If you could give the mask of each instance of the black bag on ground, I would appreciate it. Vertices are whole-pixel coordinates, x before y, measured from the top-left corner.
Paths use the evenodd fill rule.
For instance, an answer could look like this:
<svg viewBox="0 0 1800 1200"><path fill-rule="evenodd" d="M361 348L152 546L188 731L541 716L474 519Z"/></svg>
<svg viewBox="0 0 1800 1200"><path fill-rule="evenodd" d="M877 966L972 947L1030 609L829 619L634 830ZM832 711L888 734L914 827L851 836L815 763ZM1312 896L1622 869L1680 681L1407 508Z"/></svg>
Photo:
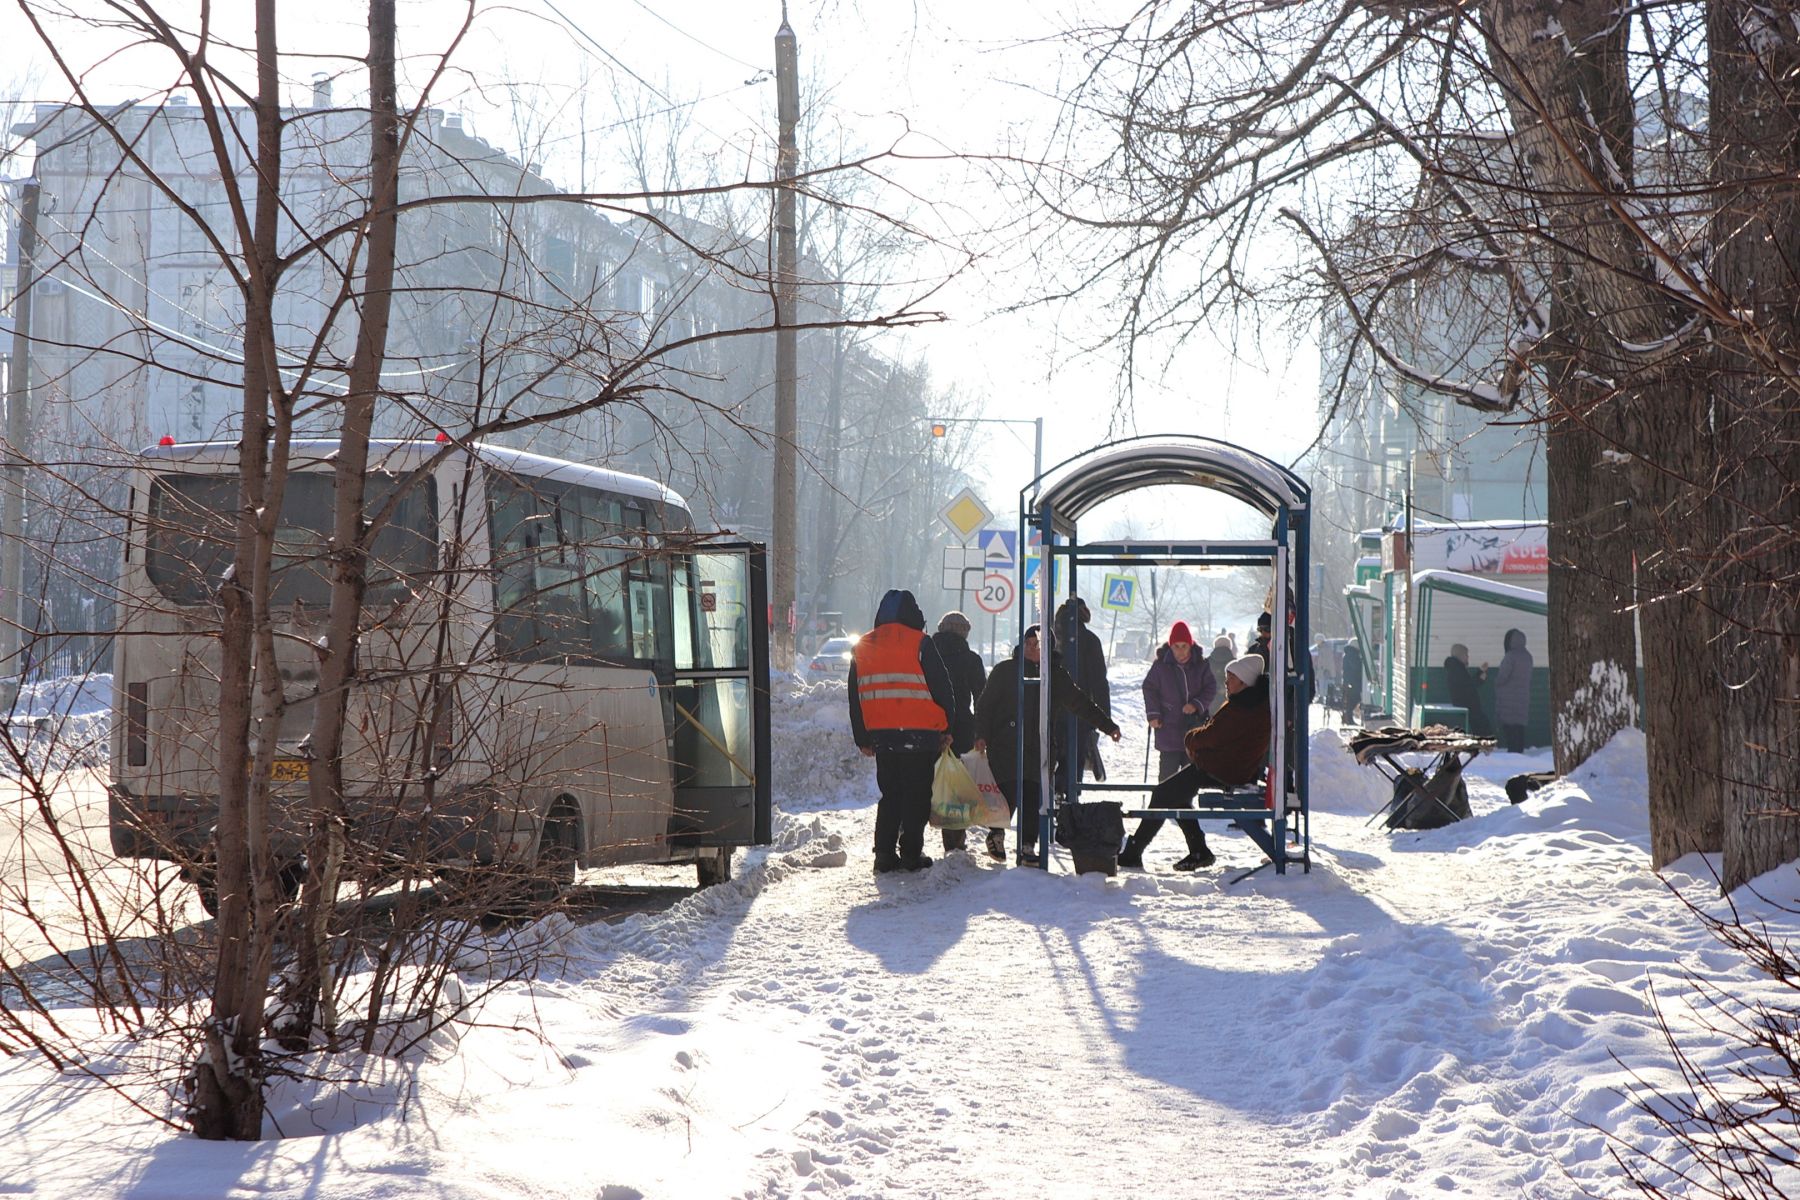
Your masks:
<svg viewBox="0 0 1800 1200"><path fill-rule="evenodd" d="M1404 772L1395 783L1393 809L1384 825L1389 829L1429 830L1471 817L1466 782L1462 779L1462 764L1454 761L1445 765L1427 780L1417 768Z"/></svg>
<svg viewBox="0 0 1800 1200"><path fill-rule="evenodd" d="M1055 837L1056 843L1070 850L1077 874L1096 872L1111 876L1117 872L1117 857L1124 839L1123 807L1119 802L1102 801L1076 804L1063 803L1057 807Z"/></svg>
<svg viewBox="0 0 1800 1200"><path fill-rule="evenodd" d="M1508 778L1504 785L1510 804L1519 804L1532 793L1559 778L1554 772L1528 772Z"/></svg>
<svg viewBox="0 0 1800 1200"><path fill-rule="evenodd" d="M1064 803L1057 807L1055 839L1057 844L1069 849L1114 854L1120 849L1125 837L1122 804L1111 801Z"/></svg>

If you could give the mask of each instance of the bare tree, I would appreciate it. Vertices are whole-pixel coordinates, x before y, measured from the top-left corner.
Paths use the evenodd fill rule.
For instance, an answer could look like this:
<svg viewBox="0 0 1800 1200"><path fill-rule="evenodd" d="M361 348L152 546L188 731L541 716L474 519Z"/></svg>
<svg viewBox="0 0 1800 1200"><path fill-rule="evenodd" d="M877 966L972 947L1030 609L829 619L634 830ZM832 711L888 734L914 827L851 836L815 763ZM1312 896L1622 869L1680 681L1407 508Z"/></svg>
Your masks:
<svg viewBox="0 0 1800 1200"><path fill-rule="evenodd" d="M769 340L764 310L693 312L696 288L656 288L630 226L650 227L666 245L649 259L718 281L721 292L770 295L767 256L676 211L740 190L767 198L774 182L740 179L686 189L562 192L432 104L477 13L473 4L402 104L392 0L371 0L368 54L342 60L370 81L367 105L334 106L328 76L315 80L311 108L288 107L275 0L258 0L244 45L202 11L191 28L145 0L111 8L110 30L166 54L182 96L119 107L96 100L89 71L60 53L58 6L23 5L74 97L68 105L40 107L33 131L41 164L80 162L92 175L64 199L50 267L107 326L65 310L32 338L61 356L49 388L74 406L102 391L144 406L81 447L90 464L173 412L200 433L236 438L232 470L152 497L84 496L115 546L186 547L187 563L162 553L181 605L145 598L142 629L173 629L173 700L153 709L218 809L206 828L114 824L114 838L175 862L219 911L205 994L171 987L164 1029L193 1035L188 1120L203 1138L260 1138L266 1088L311 1048L417 1040L461 1010L453 983L475 912L549 893L609 846L577 837L580 813L556 799L559 777L605 763L606 726L535 728L517 683L562 637L540 581L473 635L469 547L490 538L497 571L537 570L547 511L574 567L547 574L617 596L660 577L650 529L547 492L518 491L512 528L469 508L477 443L533 435L598 456L632 423L661 445L685 409L705 411L754 442L765 434L740 406L692 386L686 355ZM174 302L115 257L117 230L162 222L197 281ZM461 830L500 828L491 871L448 879L466 903L427 921L421 884L455 860ZM848 319L858 329L931 321L920 286L893 305ZM444 785L451 728L485 740L459 796ZM412 499L432 471L464 462L428 523ZM303 797L274 776L298 725L308 765ZM152 707L135 691L122 704L125 751L141 741ZM377 438L439 441L396 475ZM803 312L802 330L827 334L847 319L818 304ZM879 163L875 156L804 171L800 186ZM395 915L388 931L370 927L366 905L384 891ZM328 584L312 612L293 582L309 572ZM683 553L705 536L673 528L659 542ZM236 411L208 409L209 395L234 389ZM309 505L330 519L296 527L290 514ZM527 968L504 955L489 984ZM150 1025L127 1006L110 1008L136 1029ZM561 533L592 517L600 533ZM115 932L91 922L108 954ZM129 197L122 220L103 205Z"/></svg>
<svg viewBox="0 0 1800 1200"><path fill-rule="evenodd" d="M1120 337L1129 346L1182 337L1233 310L1306 302L1343 313L1359 349L1400 380L1478 410L1538 424L1546 438L1552 536L1552 672L1558 765L1566 770L1629 718L1633 605L1644 626L1655 861L1724 844L1728 887L1793 854L1793 822L1771 823L1769 776L1792 794L1795 694L1792 580L1793 441L1783 436L1794 376L1779 296L1792 296L1792 267L1779 253L1788 200L1778 167L1794 31L1785 15L1730 4L1418 3L1142 4L1125 24L1077 31L1089 68L1068 110L1069 143L1107 149L1081 174L1040 178L1039 194L1091 245L1075 287L1110 281ZM1484 306L1482 341L1421 361L1392 332L1420 286L1456 286ZM1273 268L1270 237L1285 223L1316 267L1302 275ZM1767 382L1728 393L1743 402L1721 405L1721 382L1754 376Z"/></svg>

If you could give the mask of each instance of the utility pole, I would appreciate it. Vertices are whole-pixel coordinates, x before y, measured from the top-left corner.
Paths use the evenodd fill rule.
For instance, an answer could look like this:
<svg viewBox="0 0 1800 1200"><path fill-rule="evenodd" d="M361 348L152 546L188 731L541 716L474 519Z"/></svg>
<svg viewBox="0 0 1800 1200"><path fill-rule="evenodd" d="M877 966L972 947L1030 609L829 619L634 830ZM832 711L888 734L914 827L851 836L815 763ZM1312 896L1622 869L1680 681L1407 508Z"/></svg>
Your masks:
<svg viewBox="0 0 1800 1200"><path fill-rule="evenodd" d="M794 664L795 640L788 623L794 613L797 573L797 343L793 325L797 317L797 229L794 179L798 166L796 131L798 119L797 39L788 22L785 1L775 43L779 131L775 233L777 264L775 307L776 342L775 463L773 510L775 564L772 596L775 620L772 642L779 671L787 672Z"/></svg>
<svg viewBox="0 0 1800 1200"><path fill-rule="evenodd" d="M23 586L25 501L27 465L24 450L29 438L31 311L40 191L37 179L24 179L20 189L20 215L16 238L16 284L12 307L13 334L6 393L4 490L0 497L0 674L16 677L18 683L24 683L20 649L25 617Z"/></svg>

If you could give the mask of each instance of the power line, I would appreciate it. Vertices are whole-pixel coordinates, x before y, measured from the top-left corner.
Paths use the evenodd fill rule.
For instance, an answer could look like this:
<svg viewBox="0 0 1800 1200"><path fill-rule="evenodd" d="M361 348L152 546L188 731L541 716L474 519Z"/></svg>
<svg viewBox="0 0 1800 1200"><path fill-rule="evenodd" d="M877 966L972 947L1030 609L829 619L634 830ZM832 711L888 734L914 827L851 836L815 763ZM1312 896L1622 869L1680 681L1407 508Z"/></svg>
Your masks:
<svg viewBox="0 0 1800 1200"><path fill-rule="evenodd" d="M671 30L717 55L730 61L749 68L760 73L766 72L769 68L746 61L716 47L673 23L642 0L632 0L635 5Z"/></svg>
<svg viewBox="0 0 1800 1200"><path fill-rule="evenodd" d="M564 13L553 0L541 0L544 6L563 22L566 28L619 68L653 95L671 107L681 107L674 99L652 84L609 50L583 28ZM698 125L724 144L735 145L734 139L727 137L701 121L695 120Z"/></svg>

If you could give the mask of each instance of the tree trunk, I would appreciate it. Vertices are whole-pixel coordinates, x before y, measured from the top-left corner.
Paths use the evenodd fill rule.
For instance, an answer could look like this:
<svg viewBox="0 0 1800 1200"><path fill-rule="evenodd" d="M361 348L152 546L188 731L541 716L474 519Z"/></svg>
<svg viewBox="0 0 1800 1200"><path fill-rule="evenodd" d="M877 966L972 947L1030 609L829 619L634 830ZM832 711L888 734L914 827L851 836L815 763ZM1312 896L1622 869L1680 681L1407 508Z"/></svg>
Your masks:
<svg viewBox="0 0 1800 1200"><path fill-rule="evenodd" d="M1646 682L1645 718L1652 866L1659 869L1688 853L1718 851L1723 844L1719 756L1721 695L1712 647L1715 631L1707 617L1705 588L1696 571L1695 546L1705 533L1704 496L1689 482L1643 464L1635 469L1632 512L1638 550L1637 586ZM1696 463L1712 452L1701 435L1704 375L1684 371L1686 382L1673 381L1655 408L1640 401L1629 437L1636 453L1655 463Z"/></svg>
<svg viewBox="0 0 1800 1200"><path fill-rule="evenodd" d="M374 531L365 527L365 477L391 313L396 254L399 144L395 75L395 0L369 0L370 138L371 184L367 222L362 233L362 283L356 306L360 318L335 456L332 582L311 739L315 759L309 776L310 846L308 875L301 900L301 923L292 1004L297 1020L288 1037L304 1047L318 1015L335 1025L329 968L328 924L345 860L348 812L343 791L343 742L348 700L355 683L356 655L367 576L367 548Z"/></svg>
<svg viewBox="0 0 1800 1200"><path fill-rule="evenodd" d="M1728 890L1800 855L1800 618L1800 539L1796 535L1796 498L1800 491L1800 190L1793 181L1800 172L1800 4L1792 0L1719 0L1709 8L1709 129L1718 199L1713 231L1713 277L1738 319L1718 330L1712 421L1719 444L1717 489L1711 497L1719 537L1707 548L1716 555L1717 651L1724 716L1719 745L1724 827L1723 887Z"/></svg>
<svg viewBox="0 0 1800 1200"><path fill-rule="evenodd" d="M274 871L269 841L267 754L252 753L252 739L266 724L270 744L279 718L279 674L274 668L267 621L272 533L281 505L281 483L268 472L271 394L275 384L272 321L282 137L274 0L256 0L258 173L253 228L246 228L240 213L239 238L250 248L246 255L243 420L239 470L240 490L235 568L221 590L218 780L219 815L215 837L219 948L210 1017L194 1072L191 1118L195 1135L204 1139L254 1140L262 1137L264 1011L275 941ZM221 139L216 113L208 125L216 144Z"/></svg>
<svg viewBox="0 0 1800 1200"><path fill-rule="evenodd" d="M1548 595L1554 758L1559 772L1571 771L1629 722L1635 709L1634 635L1629 608L1630 544L1617 534L1625 527L1627 485L1622 472L1602 470L1600 452L1613 431L1609 413L1635 400L1631 382L1609 388L1582 380L1626 380L1631 366L1618 360L1617 345L1653 342L1666 323L1668 305L1649 283L1640 240L1609 202L1609 194L1628 190L1632 162L1633 107L1625 57L1627 29L1610 0L1494 0L1485 7L1496 74L1505 87L1524 181L1551 245L1552 326L1559 341L1552 362L1547 454L1551 570Z"/></svg>
<svg viewBox="0 0 1800 1200"><path fill-rule="evenodd" d="M1637 718L1634 630L1630 614L1632 571L1627 478L1622 468L1607 465L1601 453L1609 443L1593 426L1604 410L1593 388L1576 382L1572 358L1562 357L1551 372L1551 411L1545 427L1548 495L1549 608L1555 619L1550 622L1547 652L1550 671L1552 735L1556 771L1566 775Z"/></svg>

